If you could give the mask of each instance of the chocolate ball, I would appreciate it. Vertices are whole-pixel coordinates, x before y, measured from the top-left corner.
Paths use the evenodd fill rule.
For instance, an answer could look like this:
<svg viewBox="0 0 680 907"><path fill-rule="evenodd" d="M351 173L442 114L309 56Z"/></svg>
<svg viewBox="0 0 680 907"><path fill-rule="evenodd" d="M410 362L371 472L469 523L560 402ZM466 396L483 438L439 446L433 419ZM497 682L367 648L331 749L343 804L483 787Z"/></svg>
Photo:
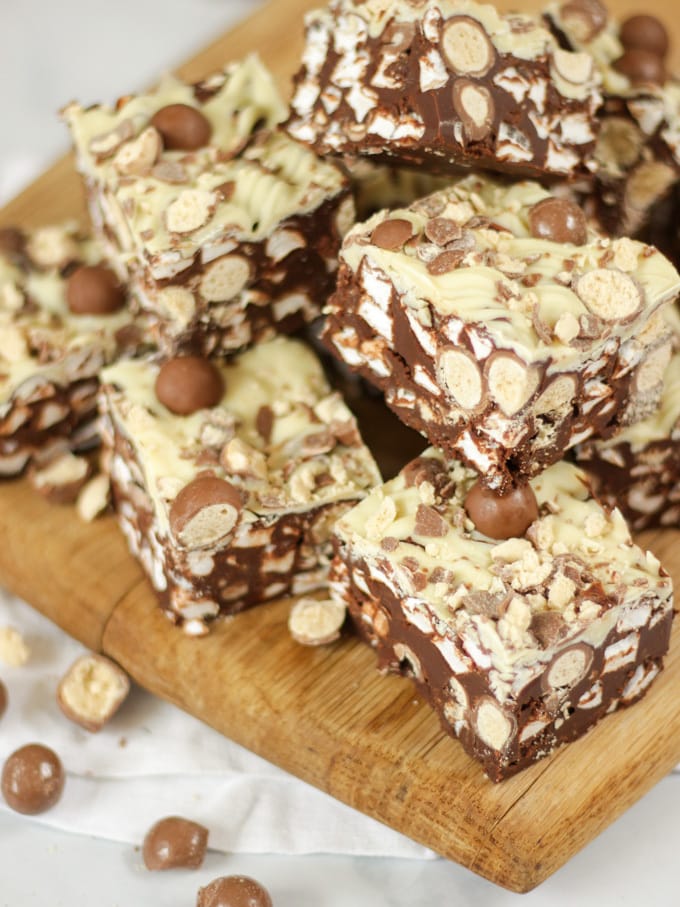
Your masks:
<svg viewBox="0 0 680 907"><path fill-rule="evenodd" d="M66 290L66 298L68 306L71 312L78 315L108 315L121 309L125 303L125 292L116 275L112 270L102 265L79 266L72 274L67 281Z"/></svg>
<svg viewBox="0 0 680 907"><path fill-rule="evenodd" d="M401 249L404 245L413 235L413 228L411 223L407 219L394 218L390 218L377 225L372 232L371 238L371 242L380 248L391 251L396 251Z"/></svg>
<svg viewBox="0 0 680 907"><path fill-rule="evenodd" d="M510 492L504 495L499 495L488 489L478 480L470 489L464 501L465 510L479 532L493 539L501 540L523 536L527 529L539 516L538 505L534 492L529 484L514 487Z"/></svg>
<svg viewBox="0 0 680 907"><path fill-rule="evenodd" d="M216 406L222 398L224 391L224 383L221 373L212 362L197 356L180 356L166 361L160 369L155 382L155 390L158 400L172 412L178 415L189 415L201 409Z"/></svg>
<svg viewBox="0 0 680 907"><path fill-rule="evenodd" d="M576 245L584 245L587 240L587 228L585 215L578 205L571 201L563 198L550 197L544 199L533 205L529 212L529 225L533 237L560 243L568 243Z"/></svg>
<svg viewBox="0 0 680 907"><path fill-rule="evenodd" d="M590 41L603 30L607 23L608 17L607 9L600 0L569 0L560 7L560 13L564 21L573 32L578 41L586 42Z"/></svg>
<svg viewBox="0 0 680 907"><path fill-rule="evenodd" d="M143 858L146 868L152 871L179 868L197 869L202 865L207 847L208 829L199 824L181 817L171 816L160 820L152 826L145 837L143 845Z"/></svg>
<svg viewBox="0 0 680 907"><path fill-rule="evenodd" d="M666 57L669 47L669 38L666 28L660 20L653 15L639 14L627 18L621 26L619 37L625 50L636 49L649 51L662 59Z"/></svg>
<svg viewBox="0 0 680 907"><path fill-rule="evenodd" d="M163 139L164 147L169 150L192 151L205 146L211 138L212 128L207 118L198 110L191 106L183 104L172 104L158 110L151 119L150 124L157 129Z"/></svg>
<svg viewBox="0 0 680 907"><path fill-rule="evenodd" d="M1 783L2 794L9 807L22 814L35 815L48 810L58 802L63 790L65 777L62 765L56 754L49 748L40 744L29 744L17 750L9 756L3 767Z"/></svg>
<svg viewBox="0 0 680 907"><path fill-rule="evenodd" d="M258 882L251 878L244 876L226 876L214 880L206 887L199 889L197 898L196 907L273 907L270 895Z"/></svg>
<svg viewBox="0 0 680 907"><path fill-rule="evenodd" d="M7 691L6 687L2 681L0 681L0 719L5 712L7 707L8 699Z"/></svg>
<svg viewBox="0 0 680 907"><path fill-rule="evenodd" d="M0 228L0 254L4 254L11 257L15 257L19 256L23 253L25 245L25 239L24 235L20 229L13 227Z"/></svg>
<svg viewBox="0 0 680 907"><path fill-rule="evenodd" d="M613 65L616 70L626 76L635 85L642 84L663 85L666 80L666 73L664 63L661 57L650 51L637 48L631 48L624 53Z"/></svg>
<svg viewBox="0 0 680 907"><path fill-rule="evenodd" d="M170 506L169 516L171 529L176 536L180 536L187 525L202 511L209 507L222 505L224 511L231 514L231 518L235 524L243 507L243 500L238 488L225 480L213 475L203 475L197 477L181 489ZM224 514L220 522L224 528L226 524L226 517Z"/></svg>

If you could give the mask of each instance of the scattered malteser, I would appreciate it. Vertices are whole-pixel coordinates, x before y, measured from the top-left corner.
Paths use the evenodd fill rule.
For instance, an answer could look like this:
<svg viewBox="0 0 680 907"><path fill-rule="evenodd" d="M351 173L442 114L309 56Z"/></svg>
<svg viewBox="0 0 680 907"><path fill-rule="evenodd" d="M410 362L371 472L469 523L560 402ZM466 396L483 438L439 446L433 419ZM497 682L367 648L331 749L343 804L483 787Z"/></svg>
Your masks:
<svg viewBox="0 0 680 907"><path fill-rule="evenodd" d="M97 732L112 718L128 695L130 688L130 682L126 673L114 662L102 655L90 653L80 657L74 662L60 681L57 692L57 701L62 711L68 718L91 732Z"/></svg>
<svg viewBox="0 0 680 907"><path fill-rule="evenodd" d="M644 50L655 54L663 59L667 55L669 47L669 40L667 30L661 21L652 15L639 14L630 17L621 24L619 38L625 50L636 49Z"/></svg>
<svg viewBox="0 0 680 907"><path fill-rule="evenodd" d="M5 712L7 708L8 698L7 690L5 684L0 680L0 719Z"/></svg>
<svg viewBox="0 0 680 907"><path fill-rule="evenodd" d="M91 468L87 459L81 456L77 456L69 451L65 451L39 467L33 465L28 472L29 479L35 490L52 503L61 504L69 504L75 501L90 475Z"/></svg>
<svg viewBox="0 0 680 907"><path fill-rule="evenodd" d="M205 887L199 889L196 903L196 907L273 907L273 902L268 892L260 883L253 879L245 876L226 876L214 880Z"/></svg>
<svg viewBox="0 0 680 907"><path fill-rule="evenodd" d="M143 845L143 858L146 868L152 871L178 868L197 869L202 865L206 853L209 830L198 823L181 817L171 816L160 820L151 827L145 837Z"/></svg>
<svg viewBox="0 0 680 907"><path fill-rule="evenodd" d="M159 371L155 385L155 390L158 400L176 415L190 415L198 410L215 406L219 403L224 392L224 384L221 374L212 362L196 356L181 356L166 360Z"/></svg>
<svg viewBox="0 0 680 907"><path fill-rule="evenodd" d="M288 621L288 628L294 640L303 645L314 646L330 643L339 638L341 629L346 617L346 608L340 603L329 599L319 600L308 598L301 598L292 607Z"/></svg>
<svg viewBox="0 0 680 907"><path fill-rule="evenodd" d="M478 531L490 538L501 540L521 537L538 517L538 505L534 492L529 484L514 487L511 491L503 495L496 494L478 481L472 486L465 499L465 509Z"/></svg>
<svg viewBox="0 0 680 907"><path fill-rule="evenodd" d="M76 500L76 510L80 518L86 522L91 522L108 508L110 501L110 481L108 476L102 473L89 480L81 489Z"/></svg>
<svg viewBox="0 0 680 907"><path fill-rule="evenodd" d="M19 631L10 626L4 626L0 628L0 659L6 664L13 667L19 667L23 665L27 662L30 655L30 650Z"/></svg>
<svg viewBox="0 0 680 907"><path fill-rule="evenodd" d="M551 197L540 201L529 210L529 222L532 235L537 239L543 239L559 243L570 243L576 245L584 245L587 240L587 227L585 215L577 204L567 199Z"/></svg>
<svg viewBox="0 0 680 907"><path fill-rule="evenodd" d="M71 312L78 315L107 315L117 311L122 308L125 302L125 293L124 288L113 271L102 265L83 265L75 270L68 280L66 287L66 299Z"/></svg>
<svg viewBox="0 0 680 907"><path fill-rule="evenodd" d="M151 118L151 125L156 128L163 138L164 147L168 150L192 151L205 146L211 138L212 128L207 118L197 109L188 105L179 103L169 105L162 108Z"/></svg>
<svg viewBox="0 0 680 907"><path fill-rule="evenodd" d="M63 767L57 755L49 748L40 744L29 744L17 750L8 757L2 770L1 789L7 805L14 810L24 814L33 815L41 813L49 809L57 803L61 796L65 779Z"/></svg>
<svg viewBox="0 0 680 907"><path fill-rule="evenodd" d="M664 85L667 76L663 59L653 52L637 48L630 48L613 64L616 70L629 78L634 85Z"/></svg>

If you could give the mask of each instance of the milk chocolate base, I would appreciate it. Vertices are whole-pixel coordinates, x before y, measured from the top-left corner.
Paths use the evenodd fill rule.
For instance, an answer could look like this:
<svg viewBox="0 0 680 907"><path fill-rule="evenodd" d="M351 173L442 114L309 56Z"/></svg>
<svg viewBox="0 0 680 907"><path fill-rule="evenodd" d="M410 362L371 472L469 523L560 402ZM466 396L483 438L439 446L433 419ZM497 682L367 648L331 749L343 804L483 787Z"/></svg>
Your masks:
<svg viewBox="0 0 680 907"><path fill-rule="evenodd" d="M0 478L20 475L30 462L44 462L54 451L66 449L77 451L86 450L98 444L98 431L96 421L96 396L98 384L96 378L84 378L66 386L58 385L52 382L36 379L32 388L24 386L21 397L15 396L8 411L0 420Z"/></svg>
<svg viewBox="0 0 680 907"><path fill-rule="evenodd" d="M471 718L480 702L493 696L485 671L455 674L440 652L427 637L405 619L400 602L387 586L372 578L363 560L346 560L342 549L332 564L332 582L346 601L352 621L360 636L377 651L379 669L411 678L422 696L437 713L444 731L458 738L468 754L479 762L490 781L500 782L550 754L559 746L583 735L604 716L639 699L662 669L662 660L669 644L673 612L659 613L648 624L633 630L638 642L635 656L619 667L605 657L606 649L631 637L631 630L614 628L600 647L594 648L589 672L570 689L554 690L545 681L550 666L523 689L518 697L504 704L504 711L513 724L513 733L501 751L491 749L475 732ZM453 689L461 689L466 702L460 703Z"/></svg>

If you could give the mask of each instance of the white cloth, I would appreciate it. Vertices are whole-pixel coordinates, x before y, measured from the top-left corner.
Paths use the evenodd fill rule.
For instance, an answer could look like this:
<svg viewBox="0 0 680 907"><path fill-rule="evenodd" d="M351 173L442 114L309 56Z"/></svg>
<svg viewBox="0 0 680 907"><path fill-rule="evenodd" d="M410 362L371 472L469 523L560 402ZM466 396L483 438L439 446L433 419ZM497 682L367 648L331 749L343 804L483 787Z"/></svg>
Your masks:
<svg viewBox="0 0 680 907"><path fill-rule="evenodd" d="M41 742L55 749L68 774L61 802L34 820L61 829L139 845L152 822L166 815L183 815L209 827L211 848L227 852L296 854L317 853L422 858L432 855L426 849L291 776L225 738L191 716L136 687L111 722L97 734L89 733L65 718L55 700L59 678L84 649L30 607L0 590L0 626L11 625L20 631L31 651L28 662L19 668L0 664L0 675L8 690L9 707L0 721L0 761L28 742Z"/></svg>

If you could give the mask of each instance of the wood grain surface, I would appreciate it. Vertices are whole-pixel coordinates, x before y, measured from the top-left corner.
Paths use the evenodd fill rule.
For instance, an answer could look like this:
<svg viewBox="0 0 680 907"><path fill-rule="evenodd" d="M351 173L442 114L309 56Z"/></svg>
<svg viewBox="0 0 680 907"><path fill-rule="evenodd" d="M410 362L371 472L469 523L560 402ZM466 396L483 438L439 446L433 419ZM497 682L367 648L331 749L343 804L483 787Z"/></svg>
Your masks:
<svg viewBox="0 0 680 907"><path fill-rule="evenodd" d="M666 669L641 704L609 717L584 738L500 785L492 785L456 742L443 734L431 710L416 697L409 681L377 674L373 652L349 636L329 647L308 650L291 642L286 625L290 601L275 602L218 623L210 637L192 640L175 629L156 607L154 596L110 516L92 525L81 524L72 508L50 506L22 480L0 485L0 580L89 648L103 651L118 660L137 682L285 769L506 888L528 892L567 861L680 761L680 627L676 625ZM181 69L183 75L197 79L231 59L257 49L286 88L301 48L301 15L315 0L274 0L243 24L214 43ZM38 225L69 216L84 217L80 186L68 155L0 212L0 224ZM390 474L419 448L420 441L384 414L380 403L356 400L373 449ZM680 533L669 531L643 537L680 584L680 564L677 557ZM671 10L663 0L649 0L644 9L662 14ZM622 0L609 6L626 14L640 5ZM135 88L121 83L121 93Z"/></svg>

